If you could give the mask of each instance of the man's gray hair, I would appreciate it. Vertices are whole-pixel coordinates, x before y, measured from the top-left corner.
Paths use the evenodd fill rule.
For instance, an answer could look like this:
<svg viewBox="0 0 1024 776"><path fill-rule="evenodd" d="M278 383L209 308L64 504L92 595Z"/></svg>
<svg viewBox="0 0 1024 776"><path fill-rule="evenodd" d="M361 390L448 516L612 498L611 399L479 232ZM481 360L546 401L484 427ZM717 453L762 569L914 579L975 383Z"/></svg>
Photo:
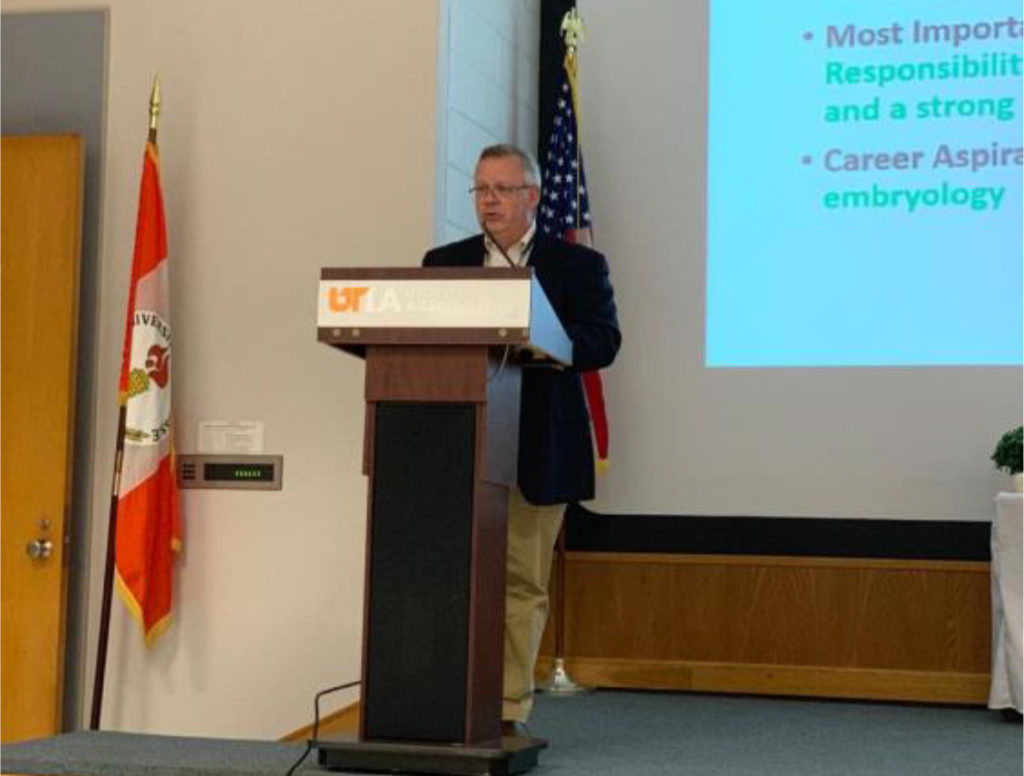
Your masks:
<svg viewBox="0 0 1024 776"><path fill-rule="evenodd" d="M480 153L478 163L488 158L502 158L512 156L517 157L520 161L528 182L539 187L542 181L539 165L532 155L517 146L510 144L496 144L484 148Z"/></svg>

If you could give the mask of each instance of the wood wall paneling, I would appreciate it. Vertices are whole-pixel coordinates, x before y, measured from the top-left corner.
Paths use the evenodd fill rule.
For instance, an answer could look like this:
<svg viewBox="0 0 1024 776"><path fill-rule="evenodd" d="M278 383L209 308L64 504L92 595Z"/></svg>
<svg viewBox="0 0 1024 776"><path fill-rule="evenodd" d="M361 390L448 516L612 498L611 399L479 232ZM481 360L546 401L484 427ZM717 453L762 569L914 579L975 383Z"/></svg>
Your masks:
<svg viewBox="0 0 1024 776"><path fill-rule="evenodd" d="M607 687L692 690L971 703L984 703L987 696L990 642L989 565L983 562L590 553L569 553L567 571L566 659L575 680ZM553 645L550 622L541 653L550 657ZM547 675L551 659L539 661L538 675Z"/></svg>

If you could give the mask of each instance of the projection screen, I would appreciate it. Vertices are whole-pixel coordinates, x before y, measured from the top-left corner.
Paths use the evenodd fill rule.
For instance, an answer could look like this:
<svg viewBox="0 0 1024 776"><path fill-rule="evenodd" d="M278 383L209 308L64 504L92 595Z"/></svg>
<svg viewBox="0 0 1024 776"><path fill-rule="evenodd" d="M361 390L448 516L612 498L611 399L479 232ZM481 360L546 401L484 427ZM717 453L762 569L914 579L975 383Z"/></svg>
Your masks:
<svg viewBox="0 0 1024 776"><path fill-rule="evenodd" d="M578 0L588 32L580 53L581 134L597 247L609 256L625 341L618 361L605 377L611 428L611 465L590 508L605 513L987 520L995 493L1012 485L988 460L997 438L1022 418L1021 35L1019 9L1009 2L903 2L775 3Z"/></svg>

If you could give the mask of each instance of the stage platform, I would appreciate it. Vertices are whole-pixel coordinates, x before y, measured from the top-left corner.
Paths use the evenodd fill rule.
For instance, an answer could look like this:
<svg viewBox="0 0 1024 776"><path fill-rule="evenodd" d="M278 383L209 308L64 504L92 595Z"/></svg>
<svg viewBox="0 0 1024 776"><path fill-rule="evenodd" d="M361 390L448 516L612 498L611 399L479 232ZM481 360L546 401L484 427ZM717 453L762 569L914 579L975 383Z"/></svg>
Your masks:
<svg viewBox="0 0 1024 776"><path fill-rule="evenodd" d="M64 776L283 776L304 751L305 744L258 741L151 735L110 732L75 732L51 738L6 745L0 748L0 770L3 774ZM319 773L311 758L296 773Z"/></svg>

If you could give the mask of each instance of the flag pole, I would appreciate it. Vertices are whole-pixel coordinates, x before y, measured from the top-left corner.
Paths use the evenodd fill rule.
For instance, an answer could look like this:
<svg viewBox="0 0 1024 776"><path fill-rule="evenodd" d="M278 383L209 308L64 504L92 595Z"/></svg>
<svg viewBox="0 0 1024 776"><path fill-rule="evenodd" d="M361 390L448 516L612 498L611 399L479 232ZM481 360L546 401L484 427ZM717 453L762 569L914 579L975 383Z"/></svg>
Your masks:
<svg viewBox="0 0 1024 776"><path fill-rule="evenodd" d="M117 519L118 492L123 459L126 407L119 397L117 440L110 501L101 613L93 691L90 725L90 730L99 730L102 707L111 610Z"/></svg>
<svg viewBox="0 0 1024 776"><path fill-rule="evenodd" d="M103 701L106 661L108 648L115 561L118 501L123 461L127 406L127 395L118 394L118 424L108 523L108 529L100 623L89 730L99 730ZM149 119L148 142L156 143L160 109L160 93L158 76L155 75L149 103Z"/></svg>
<svg viewBox="0 0 1024 776"><path fill-rule="evenodd" d="M569 674L565 665L565 651L566 575L566 558L565 521L563 521L556 544L555 568L556 588L558 592L554 622L555 630L555 655L552 669L546 681L537 686L537 690L558 697L572 696L590 692L592 688L576 683Z"/></svg>
<svg viewBox="0 0 1024 776"><path fill-rule="evenodd" d="M554 663L548 679L536 688L540 691L563 697L589 692L592 688L577 684L570 676L565 666L566 564L566 519L563 519L556 542L555 567L556 588L558 592L557 605L554 619L555 637L555 650ZM576 92L576 50L582 38L583 25L577 9L573 7L562 18L561 31L567 47L564 66L570 79L574 112L577 122L577 141L579 132L579 117ZM580 185L578 179L576 185L576 232L579 233L580 221L579 191ZM578 166L581 144L577 142L577 162Z"/></svg>

